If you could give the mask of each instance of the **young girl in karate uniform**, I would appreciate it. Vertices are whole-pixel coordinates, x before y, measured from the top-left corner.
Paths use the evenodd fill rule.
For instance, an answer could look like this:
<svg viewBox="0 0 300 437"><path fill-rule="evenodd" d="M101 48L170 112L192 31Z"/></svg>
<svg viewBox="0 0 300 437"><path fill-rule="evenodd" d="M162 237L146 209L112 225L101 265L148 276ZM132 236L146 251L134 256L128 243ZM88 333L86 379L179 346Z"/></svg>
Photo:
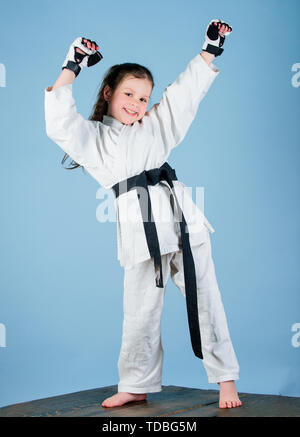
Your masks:
<svg viewBox="0 0 300 437"><path fill-rule="evenodd" d="M197 112L198 106L219 72L213 63L214 58L222 53L225 36L233 29L225 22L216 19L211 21L207 27L202 52L197 54L174 82L166 88L161 101L146 112L154 83L151 71L138 64L126 63L111 67L103 80L91 118L86 121L77 111L72 92L72 83L84 66L91 67L102 59L97 42L79 37L71 45L64 62L62 71L54 85L45 89L45 114L47 135L63 149L73 160L75 168L81 166L105 188L109 188L142 172L161 167L167 160L171 152L183 139ZM129 204L139 207L135 189L117 196L115 204L118 220L118 258L124 269L124 315L122 341L118 364L119 376L118 393L102 402L103 407L119 406L132 401L146 400L147 393L161 392L163 353L160 332L160 324L166 283L170 275L185 297L185 281L183 267L183 254L178 222L176 224L176 209L171 205L168 185L162 181L149 187L161 256L161 268L164 280L164 288L156 287L156 274L145 236L142 217L137 207L135 222L125 214ZM204 215L193 203L184 184L176 179L174 183L174 192L186 219L194 262L197 285L198 313L204 366L210 383L218 383L220 388L219 408L239 407L242 403L238 396L234 381L239 379L239 367L231 341L211 254L210 232L214 230ZM167 212L169 217L167 221L161 219Z"/></svg>

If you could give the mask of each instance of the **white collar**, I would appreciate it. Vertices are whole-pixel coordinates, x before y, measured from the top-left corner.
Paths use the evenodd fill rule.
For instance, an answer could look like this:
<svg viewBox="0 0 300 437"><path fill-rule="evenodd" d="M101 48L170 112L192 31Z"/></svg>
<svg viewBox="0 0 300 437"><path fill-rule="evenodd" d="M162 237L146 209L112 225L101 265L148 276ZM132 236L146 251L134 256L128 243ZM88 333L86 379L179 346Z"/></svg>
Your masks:
<svg viewBox="0 0 300 437"><path fill-rule="evenodd" d="M132 126L136 124L136 122L135 121L132 125L128 125L124 124L115 118L111 116L105 115L103 115L102 123L106 125L114 127L120 130L125 126Z"/></svg>
<svg viewBox="0 0 300 437"><path fill-rule="evenodd" d="M102 123L110 126L115 127L119 129L122 129L125 125L121 122L115 118L111 116L105 115L103 115L103 118Z"/></svg>

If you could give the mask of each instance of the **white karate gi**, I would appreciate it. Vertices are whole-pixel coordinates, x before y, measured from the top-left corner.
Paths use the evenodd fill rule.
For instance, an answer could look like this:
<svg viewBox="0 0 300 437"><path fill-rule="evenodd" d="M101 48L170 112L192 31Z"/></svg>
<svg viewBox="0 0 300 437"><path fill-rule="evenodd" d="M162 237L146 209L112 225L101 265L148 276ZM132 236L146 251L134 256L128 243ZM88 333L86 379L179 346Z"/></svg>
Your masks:
<svg viewBox="0 0 300 437"><path fill-rule="evenodd" d="M164 352L161 341L161 318L167 281L170 275L174 283L185 297L185 285L183 267L182 250L162 255L162 266L164 281L164 288L155 287L155 275L152 260L147 260L125 269L124 282L124 296L123 301L124 313L122 343L118 363L119 379L118 392L142 393L157 392L162 391L162 372ZM224 309L217 281L212 257L209 231L207 230L202 243L192 247L196 273L198 309L203 358L202 362L206 371L209 383L214 383L239 379L239 365L231 341ZM189 336L188 328L186 334L188 340Z"/></svg>
<svg viewBox="0 0 300 437"><path fill-rule="evenodd" d="M56 143L75 161L83 166L103 187L108 189L119 182L144 171L159 167L167 161L172 149L182 141L196 115L199 104L220 71L212 64L209 67L199 53L188 64L186 68L173 83L166 88L159 103L153 106L141 120L131 125L125 125L116 119L105 115L102 122L86 120L77 111L72 92L72 84L68 84L51 91L51 87L45 90L45 115L47 135ZM125 271L125 279L128 272L146 268L145 266L152 262L147 244L138 198L135 189L120 195L115 201L117 221L118 258ZM149 187L153 215L156 225L161 255L170 256L181 251L180 230L176 211L171 210L170 193L167 182L163 181L157 185ZM207 235L215 231L200 209L195 205L187 188L181 181L174 181L174 189L181 209L187 222L191 247L197 247L207 240ZM124 383L124 370L122 386L147 392L150 387ZM235 372L229 372L237 379L237 363L234 363ZM144 287L153 287L154 278L148 285L145 280ZM120 356L126 356L124 349ZM164 292L159 287L157 292ZM126 280L124 283L126 297ZM158 315L161 310L157 307ZM126 368L120 363L121 368Z"/></svg>
<svg viewBox="0 0 300 437"><path fill-rule="evenodd" d="M109 189L116 183L150 169L160 167L168 158L172 149L182 141L189 127L196 115L199 104L215 78L219 73L215 66L209 67L199 53L188 65L174 83L167 87L159 104L154 105L145 115L142 120L131 125L124 125L116 119L105 115L102 122L86 120L77 112L75 102L72 96L72 84L65 85L50 92L45 89L45 111L47 135L98 181L103 187ZM150 257L145 235L139 203L135 190L119 196L115 201L117 221L118 258L121 265L129 267ZM169 253L178 250L179 223L170 206L168 187L162 183L155 186L149 186L150 197L160 245L161 254ZM200 209L195 205L188 189L180 180L174 182L175 191L181 208L188 224L191 245L199 244L203 239L205 228L209 227L210 233L215 231Z"/></svg>

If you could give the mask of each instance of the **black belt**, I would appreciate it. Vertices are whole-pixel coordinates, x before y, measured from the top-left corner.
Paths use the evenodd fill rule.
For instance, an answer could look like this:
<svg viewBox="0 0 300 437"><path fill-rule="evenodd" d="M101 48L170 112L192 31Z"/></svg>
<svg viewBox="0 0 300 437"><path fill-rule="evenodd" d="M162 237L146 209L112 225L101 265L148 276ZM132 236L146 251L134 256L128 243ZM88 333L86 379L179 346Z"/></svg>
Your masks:
<svg viewBox="0 0 300 437"><path fill-rule="evenodd" d="M154 259L155 271L159 274L156 278L156 287L163 288L162 266L159 242L155 223L152 214L151 201L148 188L148 185L155 185L163 180L167 181L171 189L176 202L178 211L181 217L180 224L183 258L186 300L189 328L193 351L197 357L203 359L201 347L200 325L198 316L197 289L195 267L194 261L190 245L188 229L183 213L179 205L174 189L173 180L178 180L175 171L166 161L161 167L152 169L147 171L145 170L139 174L115 184L112 188L117 198L121 194L130 191L132 188L136 189L141 210L146 238L150 255Z"/></svg>

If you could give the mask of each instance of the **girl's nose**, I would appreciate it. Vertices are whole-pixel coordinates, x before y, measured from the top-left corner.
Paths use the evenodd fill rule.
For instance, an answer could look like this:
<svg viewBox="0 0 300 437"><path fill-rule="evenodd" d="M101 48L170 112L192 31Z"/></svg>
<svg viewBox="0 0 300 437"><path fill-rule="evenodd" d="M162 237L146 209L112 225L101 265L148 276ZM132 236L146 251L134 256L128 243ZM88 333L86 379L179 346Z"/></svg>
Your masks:
<svg viewBox="0 0 300 437"><path fill-rule="evenodd" d="M139 105L137 101L133 101L132 100L131 105L133 109L138 109Z"/></svg>

